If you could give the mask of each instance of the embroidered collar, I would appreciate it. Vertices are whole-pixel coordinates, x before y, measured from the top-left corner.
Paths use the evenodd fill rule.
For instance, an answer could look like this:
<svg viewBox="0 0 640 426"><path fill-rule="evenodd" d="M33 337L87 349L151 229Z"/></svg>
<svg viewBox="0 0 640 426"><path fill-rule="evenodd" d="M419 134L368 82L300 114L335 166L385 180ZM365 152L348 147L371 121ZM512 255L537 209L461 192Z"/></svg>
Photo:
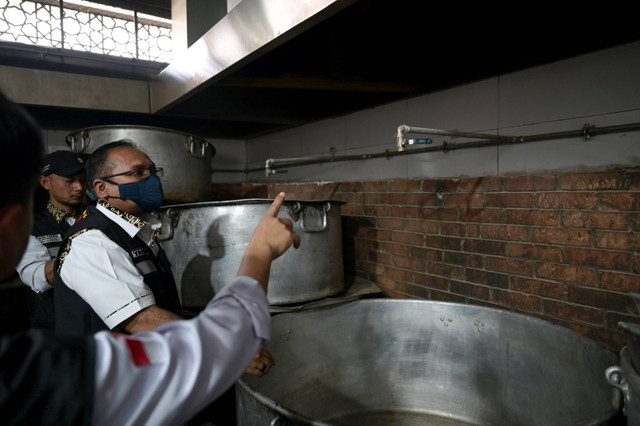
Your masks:
<svg viewBox="0 0 640 426"><path fill-rule="evenodd" d="M49 201L46 207L50 214L53 216L57 223L61 223L65 216L70 215L69 213L57 207L50 202Z"/></svg>
<svg viewBox="0 0 640 426"><path fill-rule="evenodd" d="M119 217L124 220L128 223L134 226L139 230L140 230L148 223L143 220L137 217L123 211L111 205L103 200L98 200L98 205L117 215Z"/></svg>

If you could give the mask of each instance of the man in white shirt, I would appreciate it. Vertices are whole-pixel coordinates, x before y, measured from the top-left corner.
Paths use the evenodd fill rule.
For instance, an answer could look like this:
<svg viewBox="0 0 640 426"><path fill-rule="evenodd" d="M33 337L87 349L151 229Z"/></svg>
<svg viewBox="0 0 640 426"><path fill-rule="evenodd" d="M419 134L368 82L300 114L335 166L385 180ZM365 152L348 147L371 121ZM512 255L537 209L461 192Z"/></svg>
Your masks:
<svg viewBox="0 0 640 426"><path fill-rule="evenodd" d="M243 258L237 277L225 286L195 319L172 321L152 331L134 335L100 332L93 335L59 336L39 329L0 337L0 412L4 424L174 425L183 423L220 395L237 380L254 355L270 338L269 306L266 295L271 262L287 250L290 245L299 246L300 238L293 232L291 220L276 218L286 194L281 193L258 225ZM23 110L0 93L0 249L0 280L10 275L25 250L32 220L33 191L41 164L42 142L37 126Z"/></svg>
<svg viewBox="0 0 640 426"><path fill-rule="evenodd" d="M84 173L84 161L77 155L69 151L56 151L47 155L39 180L40 185L48 194L48 201L46 207L34 215L32 232L25 253L16 268L21 280L32 290L27 293L27 299L31 326L55 330L54 322L55 316L54 311L53 290L54 280L53 265L62 237L75 221L77 213L82 210L82 203L87 185Z"/></svg>

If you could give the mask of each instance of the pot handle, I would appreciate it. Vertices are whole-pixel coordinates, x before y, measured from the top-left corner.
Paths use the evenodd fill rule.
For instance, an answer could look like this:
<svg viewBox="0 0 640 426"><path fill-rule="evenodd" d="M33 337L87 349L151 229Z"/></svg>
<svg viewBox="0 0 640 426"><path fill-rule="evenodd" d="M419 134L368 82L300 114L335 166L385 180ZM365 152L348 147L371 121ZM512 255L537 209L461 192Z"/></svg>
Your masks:
<svg viewBox="0 0 640 426"><path fill-rule="evenodd" d="M195 140L193 136L188 136L189 151L194 157L199 158L204 158L206 153L207 148L209 147L209 143L206 141L202 141L200 145L200 148L199 153L196 149L196 145Z"/></svg>
<svg viewBox="0 0 640 426"><path fill-rule="evenodd" d="M173 238L175 226L175 222L177 221L177 213L173 209L169 208L163 215L162 213L160 219L162 224L160 232L157 236L160 241L167 240Z"/></svg>
<svg viewBox="0 0 640 426"><path fill-rule="evenodd" d="M67 144L70 146L72 152L77 153L82 152L90 145L91 139L86 130L83 130L80 135L80 144L79 148L76 144L76 139L74 135L68 135L66 139Z"/></svg>
<svg viewBox="0 0 640 426"><path fill-rule="evenodd" d="M630 394L629 385L625 378L621 366L613 366L606 369L605 374L608 382L615 388L613 397L612 398L612 404L616 409L620 409L621 393L624 397L623 411L626 411L626 408L629 403L629 396Z"/></svg>
<svg viewBox="0 0 640 426"><path fill-rule="evenodd" d="M327 217L327 213L331 208L331 204L327 202L319 209L309 206L303 206L297 201L293 206L287 209L288 214L294 222L300 221L300 227L304 232L311 233L324 231L327 227L328 222Z"/></svg>

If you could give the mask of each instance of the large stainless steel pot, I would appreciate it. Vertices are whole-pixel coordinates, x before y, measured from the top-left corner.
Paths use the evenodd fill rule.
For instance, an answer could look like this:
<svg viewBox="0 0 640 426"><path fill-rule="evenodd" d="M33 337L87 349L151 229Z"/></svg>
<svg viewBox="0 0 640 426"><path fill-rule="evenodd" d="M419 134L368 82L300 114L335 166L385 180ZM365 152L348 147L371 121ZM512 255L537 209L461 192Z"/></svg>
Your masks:
<svg viewBox="0 0 640 426"><path fill-rule="evenodd" d="M242 200L185 204L162 207L158 213L163 223L160 238L171 264L183 306L187 308L200 308L205 306L217 291L236 275L243 255L257 225L266 213L273 200L267 199L246 199ZM300 249L291 248L272 263L269 286L268 299L273 306L311 301L333 295L345 289L342 252L342 231L340 209L342 202L330 201L307 201L285 200L278 217L289 217L294 220L293 230L301 237Z"/></svg>
<svg viewBox="0 0 640 426"><path fill-rule="evenodd" d="M276 364L267 375L261 378L244 375L236 386L239 425L276 424L392 425L590 425L602 423L613 417L619 409L614 406L614 396L619 395L608 383L603 373L618 358L595 342L566 328L535 318L486 307L429 301L376 299L351 302L344 305L273 316L271 341L266 347L274 356Z"/></svg>
<svg viewBox="0 0 640 426"><path fill-rule="evenodd" d="M211 200L211 160L216 150L208 141L192 135L172 130L145 126L119 125L99 126L81 129L69 134L65 139L72 152L89 154L99 147L108 143L122 139L130 139L153 160L156 165L164 169L164 175L161 179L166 204L180 203Z"/></svg>

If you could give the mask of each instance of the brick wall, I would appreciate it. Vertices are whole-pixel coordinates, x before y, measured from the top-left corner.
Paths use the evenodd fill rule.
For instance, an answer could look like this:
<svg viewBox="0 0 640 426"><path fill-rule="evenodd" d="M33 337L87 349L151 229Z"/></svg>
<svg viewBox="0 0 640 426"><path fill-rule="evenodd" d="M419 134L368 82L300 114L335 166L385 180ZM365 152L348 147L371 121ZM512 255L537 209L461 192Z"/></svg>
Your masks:
<svg viewBox="0 0 640 426"><path fill-rule="evenodd" d="M617 326L618 321L640 322L640 317L628 292L640 292L640 169L627 169L602 172L449 179L254 185L217 185L215 189L222 199L260 197L273 197L278 191L285 191L289 198L308 200L334 199L347 202L342 208L345 272L356 274L375 282L389 298L413 298L468 303L505 309L538 317L575 330L616 351L626 344L626 337Z"/></svg>

